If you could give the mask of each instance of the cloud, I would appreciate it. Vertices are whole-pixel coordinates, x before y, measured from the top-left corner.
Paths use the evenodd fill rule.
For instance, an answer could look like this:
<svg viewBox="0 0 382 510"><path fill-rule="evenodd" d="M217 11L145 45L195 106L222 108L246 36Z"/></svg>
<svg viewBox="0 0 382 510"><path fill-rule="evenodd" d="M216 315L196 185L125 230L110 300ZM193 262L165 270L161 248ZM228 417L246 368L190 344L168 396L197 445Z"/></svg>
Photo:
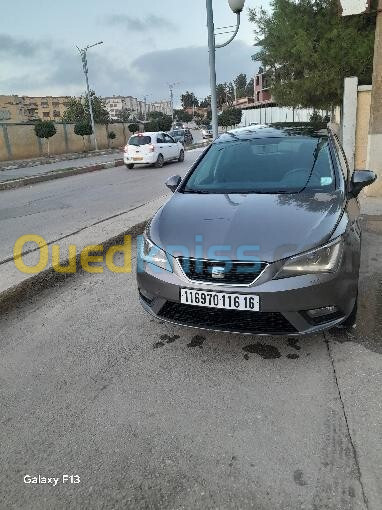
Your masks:
<svg viewBox="0 0 382 510"><path fill-rule="evenodd" d="M131 67L141 75L145 83L155 87L162 95L168 91L167 83L179 82L178 90L193 90L199 96L205 96L209 91L209 74L208 51L206 47L189 47L155 51L142 55L132 62ZM251 57L255 51L252 46L238 40L225 48L217 50L216 57L217 79L218 83L230 81L240 73L244 72L251 78L258 69L258 64L252 61Z"/></svg>
<svg viewBox="0 0 382 510"><path fill-rule="evenodd" d="M36 55L43 47L41 43L28 40L24 39L18 39L7 34L0 34L0 54L8 56L26 57L30 57Z"/></svg>
<svg viewBox="0 0 382 510"><path fill-rule="evenodd" d="M111 15L105 18L106 24L113 26L120 26L131 32L136 32L143 33L150 32L154 30L177 30L177 26L166 18L152 14L142 19L137 18L126 15Z"/></svg>

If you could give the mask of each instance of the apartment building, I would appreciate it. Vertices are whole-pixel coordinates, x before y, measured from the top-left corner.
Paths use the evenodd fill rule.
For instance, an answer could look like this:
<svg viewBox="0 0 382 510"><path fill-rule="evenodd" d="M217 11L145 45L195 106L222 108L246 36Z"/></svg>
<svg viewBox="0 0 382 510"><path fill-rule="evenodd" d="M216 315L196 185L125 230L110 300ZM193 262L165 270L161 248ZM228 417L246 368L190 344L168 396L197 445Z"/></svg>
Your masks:
<svg viewBox="0 0 382 510"><path fill-rule="evenodd" d="M66 105L71 96L46 96L40 97L34 96L0 95L0 122L20 123L31 121L38 119L60 121L66 109Z"/></svg>
<svg viewBox="0 0 382 510"><path fill-rule="evenodd" d="M157 111L171 116L171 105L170 101L160 101L148 103L131 96L112 96L103 98L105 103L105 107L109 113L111 119L118 119L118 114L124 110L129 110L132 116L135 116L142 119L146 113Z"/></svg>

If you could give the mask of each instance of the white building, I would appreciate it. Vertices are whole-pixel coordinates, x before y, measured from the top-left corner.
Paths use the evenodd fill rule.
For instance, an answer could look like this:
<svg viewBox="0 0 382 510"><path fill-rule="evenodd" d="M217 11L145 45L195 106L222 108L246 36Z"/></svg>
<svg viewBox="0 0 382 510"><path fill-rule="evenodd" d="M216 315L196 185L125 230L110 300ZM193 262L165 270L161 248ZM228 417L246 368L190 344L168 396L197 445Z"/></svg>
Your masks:
<svg viewBox="0 0 382 510"><path fill-rule="evenodd" d="M171 116L171 105L170 101L159 101L151 103L146 103L143 101L131 96L112 96L103 98L105 103L105 107L109 114L111 119L118 119L118 114L124 110L130 110L132 118L134 115L140 119L144 118L145 114L153 111L157 111Z"/></svg>

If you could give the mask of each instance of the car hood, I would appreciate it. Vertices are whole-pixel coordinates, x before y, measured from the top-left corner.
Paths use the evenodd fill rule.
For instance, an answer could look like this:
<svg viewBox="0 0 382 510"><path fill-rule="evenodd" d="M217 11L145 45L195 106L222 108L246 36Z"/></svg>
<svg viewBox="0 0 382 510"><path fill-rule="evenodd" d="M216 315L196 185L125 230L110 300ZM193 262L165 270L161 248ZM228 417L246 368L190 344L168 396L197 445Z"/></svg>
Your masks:
<svg viewBox="0 0 382 510"><path fill-rule="evenodd" d="M167 203L157 212L150 225L150 236L154 243L173 254L184 252L192 257L212 259L213 247L221 246L221 252L215 249L217 254L228 256L234 260L240 259L240 250L248 255L253 252L263 261L272 262L303 252L326 242L329 238L342 214L344 197L340 190L332 193L298 194L193 194L175 193Z"/></svg>

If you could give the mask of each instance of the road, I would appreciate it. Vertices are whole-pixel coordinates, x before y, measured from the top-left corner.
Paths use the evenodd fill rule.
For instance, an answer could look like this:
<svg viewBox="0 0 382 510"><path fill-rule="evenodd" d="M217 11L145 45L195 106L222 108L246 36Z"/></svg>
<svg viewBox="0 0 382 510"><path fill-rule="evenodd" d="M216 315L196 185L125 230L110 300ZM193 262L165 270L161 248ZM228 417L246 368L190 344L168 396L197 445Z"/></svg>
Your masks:
<svg viewBox="0 0 382 510"><path fill-rule="evenodd" d="M2 458L0 465L1 508L25 509L101 508L106 509L156 509L357 510L379 510L382 497L382 414L380 389L382 384L382 348L380 338L382 310L381 278L382 222L372 217L365 227L358 328L349 334L340 331L293 339L278 337L259 338L197 331L156 322L140 309L134 276L108 273L98 275L78 274L20 305L0 319L1 426L0 431ZM80 476L80 484L30 485L22 483L25 475L61 478L64 473ZM126 180L141 179L142 172L126 175ZM101 190L94 202L103 202Z"/></svg>
<svg viewBox="0 0 382 510"><path fill-rule="evenodd" d="M1 234L0 253L0 264L11 257L13 245L20 236L30 233L40 235L48 242L52 242L106 218L133 208L165 193L167 189L164 184L167 177L175 174L184 175L204 149L187 150L184 163L168 163L161 169L144 167L128 170L123 166L65 178L7 191L0 191L0 230Z"/></svg>

